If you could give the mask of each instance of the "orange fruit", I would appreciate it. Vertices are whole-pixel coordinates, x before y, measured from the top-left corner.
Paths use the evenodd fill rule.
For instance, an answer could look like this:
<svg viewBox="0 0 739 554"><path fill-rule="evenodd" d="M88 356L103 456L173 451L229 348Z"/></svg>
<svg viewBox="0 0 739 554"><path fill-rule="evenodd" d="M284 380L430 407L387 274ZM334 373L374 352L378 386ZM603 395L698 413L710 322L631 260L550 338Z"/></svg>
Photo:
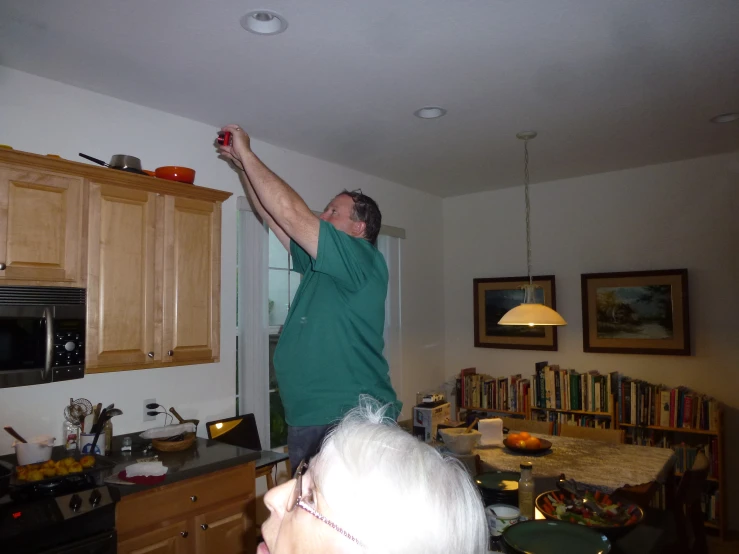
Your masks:
<svg viewBox="0 0 739 554"><path fill-rule="evenodd" d="M519 434L520 439L525 440L529 439L530 438L530 434L529 433L524 431Z"/></svg>
<svg viewBox="0 0 739 554"><path fill-rule="evenodd" d="M509 433L507 439L510 443L514 444L518 443L520 439L520 435L515 433Z"/></svg>
<svg viewBox="0 0 739 554"><path fill-rule="evenodd" d="M527 449L536 449L541 447L541 443L539 439L535 437L530 437L524 441Z"/></svg>

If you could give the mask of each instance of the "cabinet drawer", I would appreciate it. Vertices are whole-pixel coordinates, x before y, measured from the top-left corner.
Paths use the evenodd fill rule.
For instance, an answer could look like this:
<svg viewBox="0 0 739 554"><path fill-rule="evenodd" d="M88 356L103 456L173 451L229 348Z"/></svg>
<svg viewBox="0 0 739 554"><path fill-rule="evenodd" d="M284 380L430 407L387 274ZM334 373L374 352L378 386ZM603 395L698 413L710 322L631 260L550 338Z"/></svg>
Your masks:
<svg viewBox="0 0 739 554"><path fill-rule="evenodd" d="M125 497L117 504L116 525L118 533L122 536L131 531L147 527L155 527L162 523L200 512L210 506L234 499L246 499L254 494L255 482L254 463L244 465L168 485L151 490Z"/></svg>

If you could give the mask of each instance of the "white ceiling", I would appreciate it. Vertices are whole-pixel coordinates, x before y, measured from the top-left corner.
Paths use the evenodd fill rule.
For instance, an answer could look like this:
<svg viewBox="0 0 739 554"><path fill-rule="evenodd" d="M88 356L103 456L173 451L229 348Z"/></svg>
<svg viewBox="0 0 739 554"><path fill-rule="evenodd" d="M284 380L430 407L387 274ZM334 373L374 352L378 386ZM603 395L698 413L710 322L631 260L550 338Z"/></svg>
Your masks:
<svg viewBox="0 0 739 554"><path fill-rule="evenodd" d="M540 135L530 147L532 183L670 161L739 149L739 122L718 126L707 121L715 114L739 110L739 0L353 0L274 1L228 0L0 0L0 64L213 125L237 122L261 140L446 197L516 185L522 181L522 144L514 137L519 130L536 129ZM239 18L257 8L276 10L290 22L285 34L258 37L241 29ZM439 120L420 120L411 114L424 105L442 105L449 113Z"/></svg>

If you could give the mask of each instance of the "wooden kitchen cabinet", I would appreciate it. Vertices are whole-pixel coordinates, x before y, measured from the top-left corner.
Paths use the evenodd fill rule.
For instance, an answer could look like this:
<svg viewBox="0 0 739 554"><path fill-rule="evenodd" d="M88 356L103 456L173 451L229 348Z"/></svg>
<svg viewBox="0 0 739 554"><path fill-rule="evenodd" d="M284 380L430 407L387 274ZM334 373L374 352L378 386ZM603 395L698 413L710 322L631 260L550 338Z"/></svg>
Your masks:
<svg viewBox="0 0 739 554"><path fill-rule="evenodd" d="M118 536L118 552L124 554L143 553L212 554L254 554L256 550L256 526L255 465L251 463L129 495L123 496L116 508L116 528Z"/></svg>
<svg viewBox="0 0 739 554"><path fill-rule="evenodd" d="M164 271L164 302L163 343L167 351L168 359L177 362L192 360L208 360L219 358L220 300L220 243L221 215L212 202L167 196L165 200L164 235L165 248Z"/></svg>
<svg viewBox="0 0 739 554"><path fill-rule="evenodd" d="M161 298L163 233L157 227L163 216L163 198L156 193L91 182L89 188L88 273L87 365L94 368L117 367L129 365L144 366L162 361L161 336L157 331L157 323L161 321Z"/></svg>
<svg viewBox="0 0 739 554"><path fill-rule="evenodd" d="M83 177L44 169L7 164L0 160L0 280L9 284L21 285L26 284L42 285L83 286L84 278L81 268L81 248L83 244L83 220L84 204Z"/></svg>
<svg viewBox="0 0 739 554"><path fill-rule="evenodd" d="M253 525L249 525L248 514L248 502L241 501L219 509L215 509L196 517L194 521L195 525L194 533L196 553L240 553L254 552L254 545L256 538Z"/></svg>
<svg viewBox="0 0 739 554"><path fill-rule="evenodd" d="M189 554L193 552L192 545L193 540L189 537L188 524L186 521L181 521L163 528L147 532L133 538L118 543L117 550L118 554Z"/></svg>
<svg viewBox="0 0 739 554"><path fill-rule="evenodd" d="M221 206L231 193L71 161L10 150L0 150L0 286L21 284L76 286L87 287L86 373L94 373L219 361L220 351L220 324Z"/></svg>

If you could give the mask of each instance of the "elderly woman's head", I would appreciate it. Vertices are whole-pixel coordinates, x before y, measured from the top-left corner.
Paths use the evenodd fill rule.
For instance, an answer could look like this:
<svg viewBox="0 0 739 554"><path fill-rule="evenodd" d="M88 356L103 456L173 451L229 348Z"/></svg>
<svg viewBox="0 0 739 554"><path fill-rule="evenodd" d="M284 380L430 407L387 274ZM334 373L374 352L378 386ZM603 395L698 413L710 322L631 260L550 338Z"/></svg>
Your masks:
<svg viewBox="0 0 739 554"><path fill-rule="evenodd" d="M445 458L434 449L411 436L384 415L385 409L364 398L327 437L320 452L296 479L270 490L264 500L272 515L261 527L266 545L260 545L259 554L362 553L393 554L476 554L485 553L488 533L482 502L472 481L457 460Z"/></svg>

